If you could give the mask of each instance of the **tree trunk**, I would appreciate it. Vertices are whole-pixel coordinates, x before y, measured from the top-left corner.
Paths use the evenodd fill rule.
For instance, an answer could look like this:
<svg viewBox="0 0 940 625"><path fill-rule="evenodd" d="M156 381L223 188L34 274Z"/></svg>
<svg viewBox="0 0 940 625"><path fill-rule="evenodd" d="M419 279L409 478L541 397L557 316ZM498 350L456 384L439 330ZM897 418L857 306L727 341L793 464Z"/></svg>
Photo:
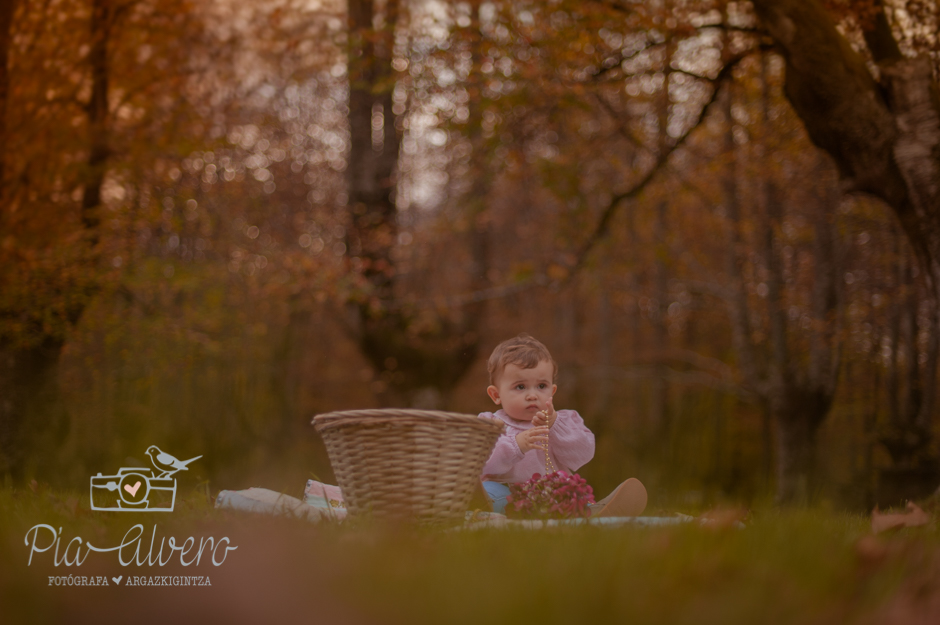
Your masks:
<svg viewBox="0 0 940 625"><path fill-rule="evenodd" d="M659 451L663 462L667 461L671 446L671 420L669 400L669 368L665 363L669 345L667 318L669 293L668 288L669 273L665 262L667 241L667 202L659 202L655 208L654 232L655 246L655 258L653 264L653 295L656 305L651 311L653 352L656 357L649 386L650 398L650 430L655 446Z"/></svg>
<svg viewBox="0 0 940 625"><path fill-rule="evenodd" d="M806 502L813 494L816 468L816 442L818 430L827 417L834 401L840 363L841 345L838 328L840 317L839 275L835 236L830 217L836 210L814 210L813 272L815 277L812 298L812 318L807 365L803 368L791 357L781 360L780 355L785 346L775 346L774 373L771 378L770 401L778 436L777 481L777 502L786 504ZM771 312L777 326L785 325L782 302L776 301ZM780 263L775 261L769 272L774 282L783 283ZM837 202L834 197L823 197L823 204L830 205ZM786 337L775 339L774 343L786 343ZM777 328L774 334L785 334L785 329ZM772 216L770 222L777 220Z"/></svg>
<svg viewBox="0 0 940 625"><path fill-rule="evenodd" d="M616 336L608 289L602 287L598 297L596 332L597 349L596 360L598 370L596 374L597 385L594 400L594 412L600 416L604 426L609 426L611 420L609 414L611 403L613 356L613 348ZM605 266L601 273L602 277L611 273L606 268L607 258L602 261Z"/></svg>
<svg viewBox="0 0 940 625"><path fill-rule="evenodd" d="M744 244L742 233L743 216L735 169L731 92L725 92L722 103L726 119L725 150L730 162L724 177L724 205L728 220L728 273L732 286L729 304L735 347L746 384L758 397L765 415L765 442L770 438L770 424L776 429L776 498L779 503L787 504L805 501L812 493L817 432L831 408L839 366L839 272L834 234L828 211L819 210L814 213L815 237L813 248L815 281L812 296L812 329L805 356L796 351L797 341L792 344L786 310L785 279L778 235L784 211L782 198L772 179L761 179L758 194L759 206L757 235L761 261L766 272L767 342L763 349L769 356L768 366L762 371L758 365L758 345L754 344L750 322L751 314L744 278L744 262L739 250ZM765 74L761 125L767 128L770 97ZM758 159L767 158L771 151L767 145L758 146ZM832 204L836 199L824 196L819 205Z"/></svg>
<svg viewBox="0 0 940 625"><path fill-rule="evenodd" d="M10 473L18 464L21 449L18 443L20 425L23 419L20 385L14 378L21 367L16 354L3 349L0 353L0 475ZM4 206L6 191L5 185L6 139L6 116L8 108L9 86L9 72L8 68L12 21L16 3L9 1L0 4L0 207Z"/></svg>
<svg viewBox="0 0 940 625"><path fill-rule="evenodd" d="M311 342L311 330L314 322L312 309L299 303L299 296L295 294L290 296L288 322L282 338L274 350L272 366L270 372L270 383L278 410L279 423L271 430L276 430L278 442L282 444L287 442L298 426L307 425L302 417L300 400L302 393L304 368L303 356Z"/></svg>
<svg viewBox="0 0 940 625"><path fill-rule="evenodd" d="M49 425L52 420L48 418L57 395L56 372L63 341L49 338L40 345L16 349L0 349L0 475L9 475L18 481L23 478L24 461L26 457L32 432L26 425L35 417L42 417L45 425Z"/></svg>
<svg viewBox="0 0 940 625"><path fill-rule="evenodd" d="M888 371L886 386L889 419L890 423L899 423L901 419L900 396L900 377L899 360L901 336L902 306L900 297L891 298L891 310L888 336L890 343L891 354L888 363ZM906 259L899 238L896 234L892 239L892 251L896 266L893 278L895 291L899 296L907 287L904 280Z"/></svg>
<svg viewBox="0 0 940 625"><path fill-rule="evenodd" d="M772 352L778 361L786 350L785 319L782 303L782 273L780 269L781 261L774 234L780 219L780 206L775 183L767 176L759 176L758 181L758 201L762 210L759 220L760 244L764 265L767 269L767 308L771 326ZM770 144L770 113L772 97L768 68L769 54L762 52L760 69L761 91L760 124L761 139L756 146L757 157L765 171L769 171L769 156L775 147ZM770 409L770 402L766 394L760 399L761 413L761 439L763 452L762 475L764 483L769 487L773 482L774 467L773 462L773 416ZM725 141L734 138L729 135ZM730 107L726 114L730 117Z"/></svg>
<svg viewBox="0 0 940 625"><path fill-rule="evenodd" d="M351 212L351 225L348 236L349 254L362 260L363 273L373 290L372 295L383 302L392 298L393 266L390 251L394 247L398 231L395 199L396 187L396 168L400 142L396 133L392 108L392 49L398 14L398 0L389 0L382 15L384 27L377 30L372 26L377 17L371 0L350 0L349 5L349 44L348 48L350 149L347 166L349 207Z"/></svg>
<svg viewBox="0 0 940 625"><path fill-rule="evenodd" d="M938 364L940 364L940 312L937 297L930 297L928 304L926 354L922 377L922 390L923 396L919 413L916 420L919 427L930 430L935 414L935 409L937 401L937 384Z"/></svg>
<svg viewBox="0 0 940 625"><path fill-rule="evenodd" d="M752 0L756 12L786 60L786 96L804 123L810 138L834 158L845 181L854 189L882 198L896 213L923 266L927 269L935 294L940 288L940 124L940 97L933 75L931 60L927 57L903 58L882 14L878 16L874 28L865 35L882 80L876 83L863 59L840 33L820 0Z"/></svg>
<svg viewBox="0 0 940 625"><path fill-rule="evenodd" d="M399 19L399 0L387 0L381 5L370 0L350 0L348 12L348 47L350 148L347 165L350 224L347 240L351 268L358 262L369 291L352 306L358 325L356 338L361 352L370 362L385 388L376 394L383 405L419 405L426 408L444 408L447 397L475 360L480 340L478 330L485 303L481 300L471 302L462 310L436 314L434 329L414 333L419 312L407 309L396 303L396 261L394 252L398 244L397 170L401 139L393 109L394 72L392 67L395 29ZM487 227L480 208L472 208L470 234L471 259L470 284L472 289L486 279Z"/></svg>
<svg viewBox="0 0 940 625"><path fill-rule="evenodd" d="M63 336L41 336L38 343L24 347L0 343L0 452L0 471L18 477L22 477L23 461L32 441L32 433L47 428L55 422L52 411L57 399L56 375L64 340ZM88 125L88 156L82 182L84 186L80 208L86 239L93 251L99 239L101 190L106 172L108 154L108 105L109 83L108 48L113 13L109 0L94 0L91 12L89 66L91 82L91 97L86 109ZM69 323L76 323L83 313L83 304L77 304L69 313ZM10 3L5 3L0 15L0 27L6 10ZM27 419L35 424L31 431L25 426ZM91 261L97 256L92 252Z"/></svg>
<svg viewBox="0 0 940 625"><path fill-rule="evenodd" d="M90 244L94 247L98 243L100 218L101 192L109 154L107 125L109 116L108 103L109 85L108 46L111 24L111 11L110 0L94 0L91 17L91 46L89 56L91 75L91 98L87 108L89 140L89 153L82 197L81 216Z"/></svg>
<svg viewBox="0 0 940 625"><path fill-rule="evenodd" d="M890 466L881 467L879 471L877 502L885 506L900 504L906 499L915 499L930 495L940 481L940 465L933 450L934 436L933 429L938 353L937 300L917 274L917 266L912 263L901 243L900 234L895 238L894 254L897 263L895 278L897 295L893 299L890 330L891 352L887 375L888 423L879 431L878 441L887 450L891 460ZM926 324L921 318L923 304L926 304ZM921 348L921 333L926 333L925 349Z"/></svg>
<svg viewBox="0 0 940 625"><path fill-rule="evenodd" d="M793 410L786 408L780 408L774 411L777 438L776 471L777 482L776 497L777 502L786 504L805 503L810 497L816 458L816 434L819 427L813 425L814 419L802 409Z"/></svg>
<svg viewBox="0 0 940 625"><path fill-rule="evenodd" d="M744 280L743 260L741 252L743 248L740 201L738 191L736 164L736 150L733 134L733 121L732 116L733 96L730 85L721 96L721 103L726 125L724 136L724 157L727 161L725 170L722 175L723 203L727 227L728 254L726 260L726 270L731 283L731 297L728 303L732 326L732 340L740 365L740 369L747 385L756 391L761 392L764 377L758 369L752 341L752 331L746 290ZM767 246L772 244L772 237L764 242Z"/></svg>
<svg viewBox="0 0 940 625"><path fill-rule="evenodd" d="M669 374L666 358L669 348L668 322L669 290L669 271L665 259L669 257L667 236L668 230L668 203L664 200L656 203L653 230L654 243L653 282L653 297L657 306L651 310L653 348L657 358L650 383L650 416L654 447L658 449L661 463L668 466L672 448L672 433ZM675 46L671 38L667 38L664 51L662 70L664 78L663 89L657 103L658 128L657 153L660 157L668 152L670 143L668 128L671 104L669 87L672 61ZM665 17L670 11L670 2L665 2L662 8Z"/></svg>
<svg viewBox="0 0 940 625"><path fill-rule="evenodd" d="M0 146L4 146L8 145L6 133L6 120L8 107L9 87L9 51L12 38L12 24L17 2L16 0L7 0L0 4ZM5 197L5 187L4 183L6 155L6 149L0 147L0 202Z"/></svg>

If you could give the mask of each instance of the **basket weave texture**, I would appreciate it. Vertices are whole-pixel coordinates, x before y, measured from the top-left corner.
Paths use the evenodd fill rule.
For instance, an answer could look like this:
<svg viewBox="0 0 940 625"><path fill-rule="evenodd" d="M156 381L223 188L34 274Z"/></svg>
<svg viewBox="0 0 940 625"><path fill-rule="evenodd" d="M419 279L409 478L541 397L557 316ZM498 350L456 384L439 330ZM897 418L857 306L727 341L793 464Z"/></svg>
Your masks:
<svg viewBox="0 0 940 625"><path fill-rule="evenodd" d="M344 411L321 414L312 419L315 428L324 440L337 481L342 491L350 518L367 517L432 522L462 519L474 490L478 488L483 467L505 425L497 420L450 412L398 408Z"/></svg>

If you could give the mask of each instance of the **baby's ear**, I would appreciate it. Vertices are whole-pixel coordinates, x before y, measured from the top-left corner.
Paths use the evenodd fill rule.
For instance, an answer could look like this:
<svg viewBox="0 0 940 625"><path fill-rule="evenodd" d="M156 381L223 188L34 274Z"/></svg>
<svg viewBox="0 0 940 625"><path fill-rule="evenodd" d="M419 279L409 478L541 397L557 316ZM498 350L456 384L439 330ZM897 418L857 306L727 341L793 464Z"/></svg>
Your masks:
<svg viewBox="0 0 940 625"><path fill-rule="evenodd" d="M500 404L499 391L495 386L491 385L487 388L487 394L496 404Z"/></svg>

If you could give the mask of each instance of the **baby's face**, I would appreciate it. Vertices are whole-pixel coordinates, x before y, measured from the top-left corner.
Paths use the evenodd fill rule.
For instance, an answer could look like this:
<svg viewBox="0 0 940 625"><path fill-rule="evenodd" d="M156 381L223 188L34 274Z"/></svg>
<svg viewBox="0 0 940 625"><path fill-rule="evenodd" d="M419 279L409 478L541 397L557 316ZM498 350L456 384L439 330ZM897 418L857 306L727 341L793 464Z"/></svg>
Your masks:
<svg viewBox="0 0 940 625"><path fill-rule="evenodd" d="M487 391L491 398L513 419L520 421L531 421L538 411L548 409L548 401L554 394L557 388L552 379L554 367L550 361L540 361L535 368L524 369L512 363L508 364L499 376L495 385L488 387Z"/></svg>

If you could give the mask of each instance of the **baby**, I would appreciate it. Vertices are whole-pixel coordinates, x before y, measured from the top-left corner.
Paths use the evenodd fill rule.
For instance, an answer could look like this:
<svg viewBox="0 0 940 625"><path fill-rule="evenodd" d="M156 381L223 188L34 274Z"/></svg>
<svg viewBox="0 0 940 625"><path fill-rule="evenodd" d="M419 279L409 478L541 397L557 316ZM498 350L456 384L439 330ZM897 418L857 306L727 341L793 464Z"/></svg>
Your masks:
<svg viewBox="0 0 940 625"><path fill-rule="evenodd" d="M506 430L499 438L489 459L483 469L483 487L493 504L493 511L503 513L510 490L507 484L527 481L536 473L544 475L547 468L572 474L593 458L595 449L594 435L585 425L579 414L573 410L555 410L552 398L556 391L557 365L545 345L526 333L498 344L489 358L488 367L490 382L486 393L501 408L494 413L484 412L480 416L498 419L506 423ZM638 480L632 478L621 484L610 496L591 506L592 516L637 516L646 506L646 490Z"/></svg>

